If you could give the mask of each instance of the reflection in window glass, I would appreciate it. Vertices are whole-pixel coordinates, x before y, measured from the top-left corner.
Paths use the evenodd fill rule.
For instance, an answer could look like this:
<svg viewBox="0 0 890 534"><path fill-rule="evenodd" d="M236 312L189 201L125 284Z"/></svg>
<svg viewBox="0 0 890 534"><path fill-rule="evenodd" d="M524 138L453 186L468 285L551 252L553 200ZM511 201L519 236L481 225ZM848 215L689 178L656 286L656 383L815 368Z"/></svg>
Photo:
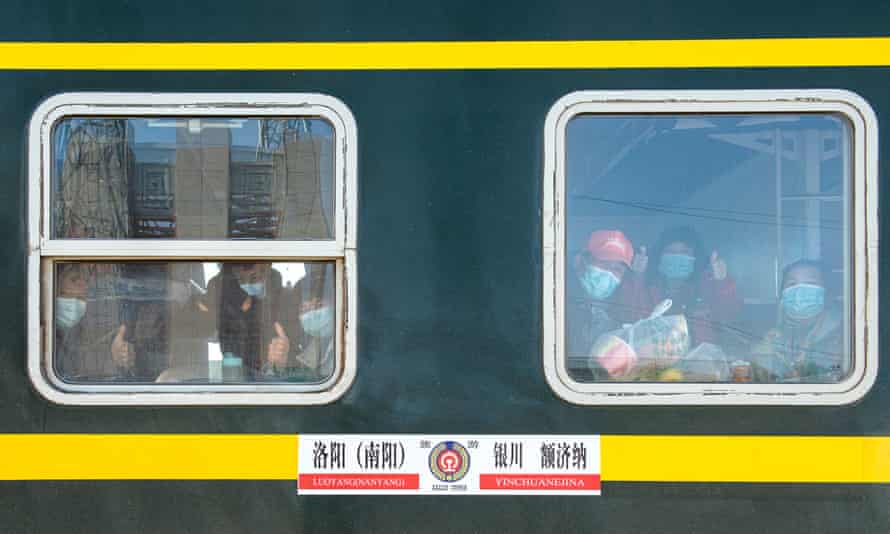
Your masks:
<svg viewBox="0 0 890 534"><path fill-rule="evenodd" d="M137 238L223 239L228 238L318 240L333 239L333 127L319 118L107 118L66 118L55 125L52 137L52 238Z"/></svg>
<svg viewBox="0 0 890 534"><path fill-rule="evenodd" d="M55 262L54 337L53 363L58 376L70 383L127 382L142 383L236 383L255 382L318 383L330 377L335 369L335 333L334 262L240 263L208 263L180 262Z"/></svg>
<svg viewBox="0 0 890 534"><path fill-rule="evenodd" d="M851 370L849 277L850 127L842 117L829 114L675 115L579 115L569 122L566 134L566 244L565 342L568 372L578 381L826 383L841 381Z"/></svg>

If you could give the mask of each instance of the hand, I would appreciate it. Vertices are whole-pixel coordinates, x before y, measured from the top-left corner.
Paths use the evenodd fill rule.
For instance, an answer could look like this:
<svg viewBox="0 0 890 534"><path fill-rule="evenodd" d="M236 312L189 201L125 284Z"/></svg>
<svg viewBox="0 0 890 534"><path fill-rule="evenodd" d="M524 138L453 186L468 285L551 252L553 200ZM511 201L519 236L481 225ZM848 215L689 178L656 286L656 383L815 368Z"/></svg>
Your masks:
<svg viewBox="0 0 890 534"><path fill-rule="evenodd" d="M289 350L290 343L285 331L279 322L275 322L274 327L276 335L271 341L268 346L268 350L267 361L275 366L282 367L286 366Z"/></svg>
<svg viewBox="0 0 890 534"><path fill-rule="evenodd" d="M115 365L127 369L131 369L135 363L135 352L132 345L125 340L126 326L122 324L113 340L111 347L112 359Z"/></svg>
<svg viewBox="0 0 890 534"><path fill-rule="evenodd" d="M727 266L725 261L720 257L715 249L710 256L710 264L712 272L713 278L716 280L724 280L727 275Z"/></svg>
<svg viewBox="0 0 890 534"><path fill-rule="evenodd" d="M631 263L630 268L633 271L637 273L644 273L647 269L649 258L648 260L647 250L646 246L641 246L635 254Z"/></svg>

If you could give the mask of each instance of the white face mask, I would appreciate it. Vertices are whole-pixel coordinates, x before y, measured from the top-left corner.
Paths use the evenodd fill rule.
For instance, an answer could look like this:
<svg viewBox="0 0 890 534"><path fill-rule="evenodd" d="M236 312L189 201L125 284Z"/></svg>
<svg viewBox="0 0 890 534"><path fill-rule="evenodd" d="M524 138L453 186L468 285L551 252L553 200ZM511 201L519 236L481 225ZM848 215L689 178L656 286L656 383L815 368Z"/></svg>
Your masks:
<svg viewBox="0 0 890 534"><path fill-rule="evenodd" d="M258 282L254 283L244 283L239 285L248 295L252 297L263 298L265 295L265 286L264 282Z"/></svg>
<svg viewBox="0 0 890 534"><path fill-rule="evenodd" d="M313 310L305 312L300 315L300 320L304 331L311 336L321 338L327 338L333 336L333 309L329 306L324 306Z"/></svg>
<svg viewBox="0 0 890 534"><path fill-rule="evenodd" d="M85 313L87 304L85 300L77 298L73 298L57 297L55 301L55 318L58 325L66 329L71 328L80 322Z"/></svg>

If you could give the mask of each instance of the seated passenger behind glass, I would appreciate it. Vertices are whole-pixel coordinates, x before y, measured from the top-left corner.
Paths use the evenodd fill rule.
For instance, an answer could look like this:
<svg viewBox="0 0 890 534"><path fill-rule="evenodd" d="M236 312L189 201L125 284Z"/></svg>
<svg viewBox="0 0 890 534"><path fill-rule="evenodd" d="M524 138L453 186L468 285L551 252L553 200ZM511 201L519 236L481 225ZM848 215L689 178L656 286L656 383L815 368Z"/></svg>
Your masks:
<svg viewBox="0 0 890 534"><path fill-rule="evenodd" d="M57 289L54 303L55 329L54 358L57 371L64 378L73 378L105 376L113 374L113 367L108 358L89 357L90 348L88 338L91 328L86 327L83 321L88 309L88 281L79 264L60 264L57 268Z"/></svg>
<svg viewBox="0 0 890 534"><path fill-rule="evenodd" d="M222 265L221 271L208 282L206 294L200 297L197 305L198 313L205 316L203 336L211 337L215 331L220 343L220 350L227 359L240 359L245 379L254 379L276 374L277 370L287 366L292 347L291 339L296 336L287 330L286 310L282 310L282 275L267 263L227 263Z"/></svg>
<svg viewBox="0 0 890 534"><path fill-rule="evenodd" d="M329 266L306 264L307 276L297 284L296 292L300 300L299 308L300 312L299 321L303 334L296 360L299 365L317 380L324 380L332 375L335 362L335 311L332 292L332 285Z"/></svg>
<svg viewBox="0 0 890 534"><path fill-rule="evenodd" d="M574 264L575 276L567 289L566 316L566 349L568 358L587 358L595 341L601 334L621 326L614 318L614 295L633 259L634 253L632 245L622 232L615 230L600 230L592 233L589 237L584 251L576 257Z"/></svg>
<svg viewBox="0 0 890 534"><path fill-rule="evenodd" d="M715 249L708 256L696 231L688 227L677 227L663 232L652 252L658 263L654 270L649 268L646 247L642 247L635 258L632 267L633 273L623 285L617 298L623 315L619 320L623 322L633 322L649 316L655 307L667 298L673 302L666 315L685 315L690 327L691 347L703 343L719 343L721 335L736 318L741 308L741 302L737 295L735 283L727 271L727 265Z"/></svg>
<svg viewBox="0 0 890 534"><path fill-rule="evenodd" d="M112 345L112 353L120 374L136 381L153 381L168 367L170 359L170 336L168 328L171 313L187 300L178 298L170 282L168 264L140 263L123 264L117 268L117 282L120 287L109 301L119 303L123 324L118 330Z"/></svg>
<svg viewBox="0 0 890 534"><path fill-rule="evenodd" d="M129 377L135 365L136 352L126 337L126 327L123 323L113 330L101 329L101 321L88 299L90 272L88 267L78 264L59 264L57 270L57 282L58 286L54 303L55 329L54 361L59 374L64 378L90 381Z"/></svg>
<svg viewBox="0 0 890 534"><path fill-rule="evenodd" d="M791 381L816 382L835 382L843 378L846 368L843 346L844 330L841 310L839 305L826 305L826 294L823 269L820 262L801 260L790 265L783 270L781 299L777 326L768 332L762 341L751 349L755 378L762 382Z"/></svg>

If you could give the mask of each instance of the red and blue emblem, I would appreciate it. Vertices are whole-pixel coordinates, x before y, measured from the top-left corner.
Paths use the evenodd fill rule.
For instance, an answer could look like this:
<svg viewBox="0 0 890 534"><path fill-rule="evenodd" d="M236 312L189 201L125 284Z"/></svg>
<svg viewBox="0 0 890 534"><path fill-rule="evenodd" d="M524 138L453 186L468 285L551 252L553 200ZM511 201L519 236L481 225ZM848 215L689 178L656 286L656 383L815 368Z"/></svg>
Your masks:
<svg viewBox="0 0 890 534"><path fill-rule="evenodd" d="M455 441L443 441L434 447L431 452L429 458L429 465L431 473L439 480L445 482L455 482L460 480L467 474L470 464L470 458L467 449L462 445Z"/></svg>

